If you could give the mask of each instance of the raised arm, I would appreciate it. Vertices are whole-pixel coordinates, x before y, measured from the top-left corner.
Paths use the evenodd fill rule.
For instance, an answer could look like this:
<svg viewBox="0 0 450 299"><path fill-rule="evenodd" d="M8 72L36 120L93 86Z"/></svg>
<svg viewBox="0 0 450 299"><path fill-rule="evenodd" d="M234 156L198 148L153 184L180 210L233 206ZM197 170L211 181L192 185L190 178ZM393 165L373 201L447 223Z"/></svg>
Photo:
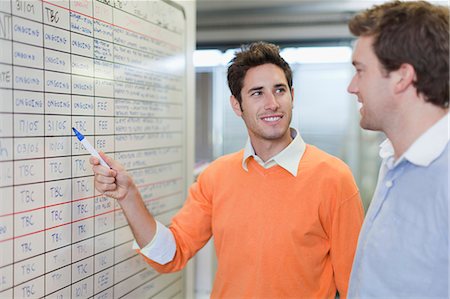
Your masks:
<svg viewBox="0 0 450 299"><path fill-rule="evenodd" d="M147 209L142 199L140 192L130 176L121 164L100 151L100 155L111 168L101 166L99 160L91 156L90 161L95 177L95 187L98 191L107 196L116 199L121 207L125 215L136 241L141 248L145 247L153 238L156 232L156 223L154 218Z"/></svg>

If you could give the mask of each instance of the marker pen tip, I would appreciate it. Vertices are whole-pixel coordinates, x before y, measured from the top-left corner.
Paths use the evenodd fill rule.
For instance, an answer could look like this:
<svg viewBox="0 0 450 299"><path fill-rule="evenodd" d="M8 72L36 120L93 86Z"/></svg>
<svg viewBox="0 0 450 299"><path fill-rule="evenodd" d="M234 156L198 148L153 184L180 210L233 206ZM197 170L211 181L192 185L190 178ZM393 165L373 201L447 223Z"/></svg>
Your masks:
<svg viewBox="0 0 450 299"><path fill-rule="evenodd" d="M72 128L72 129L79 141L82 141L84 139L84 135L82 134L77 130L73 127Z"/></svg>

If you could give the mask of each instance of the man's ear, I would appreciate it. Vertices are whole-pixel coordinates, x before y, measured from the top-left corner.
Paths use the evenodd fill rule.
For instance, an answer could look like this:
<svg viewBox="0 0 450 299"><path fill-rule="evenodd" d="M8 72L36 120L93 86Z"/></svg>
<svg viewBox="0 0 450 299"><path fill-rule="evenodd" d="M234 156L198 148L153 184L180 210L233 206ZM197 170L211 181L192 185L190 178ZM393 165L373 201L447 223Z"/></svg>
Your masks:
<svg viewBox="0 0 450 299"><path fill-rule="evenodd" d="M291 87L291 91L292 103L292 108L294 108L294 89L295 88Z"/></svg>
<svg viewBox="0 0 450 299"><path fill-rule="evenodd" d="M417 80L417 78L416 73L414 68L411 64L405 63L403 63L398 70L392 72L392 76L393 75L395 80L394 83L395 85L393 90L397 93L405 92L404 91L411 86L413 86L413 82Z"/></svg>
<svg viewBox="0 0 450 299"><path fill-rule="evenodd" d="M230 97L230 103L233 110L237 116L241 117L242 115L242 113L241 106L236 98L232 95Z"/></svg>

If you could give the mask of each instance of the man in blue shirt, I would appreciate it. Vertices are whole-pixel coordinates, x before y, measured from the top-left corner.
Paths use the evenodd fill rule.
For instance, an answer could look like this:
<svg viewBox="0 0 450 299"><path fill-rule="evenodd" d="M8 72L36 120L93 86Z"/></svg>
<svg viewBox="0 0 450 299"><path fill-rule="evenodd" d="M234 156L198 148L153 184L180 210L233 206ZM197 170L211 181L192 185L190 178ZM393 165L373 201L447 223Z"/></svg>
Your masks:
<svg viewBox="0 0 450 299"><path fill-rule="evenodd" d="M361 128L384 132L388 139L381 145L380 154L382 161L377 187L360 234L349 285L348 298L449 298L449 114L449 9L422 1L406 2L396 1L373 7L355 16L349 23L350 31L358 37L352 59L356 72L348 88L349 92L356 95L361 105Z"/></svg>

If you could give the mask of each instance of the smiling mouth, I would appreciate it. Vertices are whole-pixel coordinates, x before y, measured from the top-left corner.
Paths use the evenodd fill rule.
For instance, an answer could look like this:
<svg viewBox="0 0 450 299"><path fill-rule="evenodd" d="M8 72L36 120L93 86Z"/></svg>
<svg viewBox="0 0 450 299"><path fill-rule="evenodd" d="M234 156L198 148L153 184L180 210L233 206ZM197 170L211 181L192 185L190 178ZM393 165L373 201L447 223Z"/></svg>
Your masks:
<svg viewBox="0 0 450 299"><path fill-rule="evenodd" d="M271 122L275 122L281 119L284 116L269 116L265 117L261 117L261 119L264 121Z"/></svg>

